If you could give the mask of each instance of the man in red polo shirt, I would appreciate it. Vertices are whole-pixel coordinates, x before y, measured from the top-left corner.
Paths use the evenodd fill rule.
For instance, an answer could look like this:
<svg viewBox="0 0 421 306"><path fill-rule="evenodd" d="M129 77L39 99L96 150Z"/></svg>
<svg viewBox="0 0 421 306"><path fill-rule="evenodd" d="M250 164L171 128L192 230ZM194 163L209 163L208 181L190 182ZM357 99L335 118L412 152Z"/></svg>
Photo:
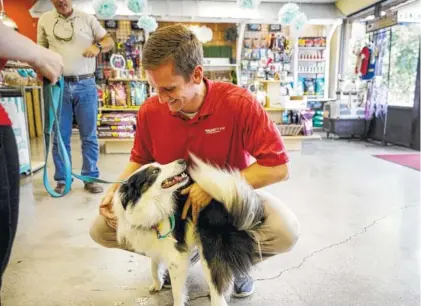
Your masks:
<svg viewBox="0 0 421 306"><path fill-rule="evenodd" d="M118 179L125 179L146 163L156 162L166 164L180 158L189 159L189 151L200 158L224 168L238 168L249 184L257 189L287 179L289 171L287 154L279 132L264 110L247 90L231 84L211 81L204 77L202 62L204 57L202 47L195 35L186 26L176 25L160 29L152 34L145 45L142 56L142 65L146 71L149 83L155 88L157 95L147 100L138 112L136 135L129 163ZM258 190L265 199L265 207L268 217L262 227L260 241L263 254L267 257L288 251L294 246L298 238L298 223L293 213L277 199L262 191ZM112 196L119 186L114 184L108 191L100 206L100 214L91 228L91 237L98 243L107 247L124 248L116 242L115 228L117 220L112 211ZM210 203L211 198L197 183L182 191L189 194L183 214L184 218L191 206L194 220L201 208ZM235 279L234 296L244 297L254 293L253 280L240 275ZM249 160L251 156L257 160L253 163Z"/></svg>

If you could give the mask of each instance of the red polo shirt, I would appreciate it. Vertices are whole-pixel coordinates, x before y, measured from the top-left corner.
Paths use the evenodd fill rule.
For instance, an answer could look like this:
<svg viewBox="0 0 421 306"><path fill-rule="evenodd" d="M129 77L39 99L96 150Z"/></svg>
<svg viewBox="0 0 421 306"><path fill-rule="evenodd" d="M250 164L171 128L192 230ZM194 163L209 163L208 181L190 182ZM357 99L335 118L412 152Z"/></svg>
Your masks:
<svg viewBox="0 0 421 306"><path fill-rule="evenodd" d="M207 87L207 94L202 106L197 115L192 119L188 119L177 113L172 113L166 104L160 104L157 96L149 98L141 107L138 112L136 134L130 160L140 164L144 164L156 161L161 164L166 164L180 158L189 159L189 152L193 153L200 158L211 162L223 168L233 168L241 170L249 166L250 155L256 158L258 164L265 166L276 166L289 162L280 133L260 104L254 100L252 94L247 90L228 83L216 82L205 79Z"/></svg>

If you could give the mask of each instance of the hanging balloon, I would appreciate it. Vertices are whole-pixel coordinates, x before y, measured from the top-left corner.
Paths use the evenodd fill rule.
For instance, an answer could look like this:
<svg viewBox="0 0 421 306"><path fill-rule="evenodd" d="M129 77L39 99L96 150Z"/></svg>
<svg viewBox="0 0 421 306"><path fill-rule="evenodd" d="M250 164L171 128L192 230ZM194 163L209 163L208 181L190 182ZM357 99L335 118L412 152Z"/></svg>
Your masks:
<svg viewBox="0 0 421 306"><path fill-rule="evenodd" d="M259 7L261 0L237 0L237 4L238 4L240 8L247 9L257 9Z"/></svg>
<svg viewBox="0 0 421 306"><path fill-rule="evenodd" d="M139 19L137 24L139 28L143 28L145 31L150 32L154 32L158 27L158 25L155 18L150 16L141 16Z"/></svg>
<svg viewBox="0 0 421 306"><path fill-rule="evenodd" d="M308 21L308 19L305 13L300 11L292 21L292 26L294 31L300 32L307 23Z"/></svg>
<svg viewBox="0 0 421 306"><path fill-rule="evenodd" d="M296 17L300 10L298 5L294 3L290 3L286 4L279 10L278 17L279 22L283 25L290 25L293 19Z"/></svg>
<svg viewBox="0 0 421 306"><path fill-rule="evenodd" d="M116 14L117 10L117 5L116 0L95 0L93 3L94 11L95 9L95 14L100 18L105 19L109 19L113 18Z"/></svg>
<svg viewBox="0 0 421 306"><path fill-rule="evenodd" d="M127 2L127 6L129 10L136 14L138 14L144 11L147 5L147 0L128 0Z"/></svg>

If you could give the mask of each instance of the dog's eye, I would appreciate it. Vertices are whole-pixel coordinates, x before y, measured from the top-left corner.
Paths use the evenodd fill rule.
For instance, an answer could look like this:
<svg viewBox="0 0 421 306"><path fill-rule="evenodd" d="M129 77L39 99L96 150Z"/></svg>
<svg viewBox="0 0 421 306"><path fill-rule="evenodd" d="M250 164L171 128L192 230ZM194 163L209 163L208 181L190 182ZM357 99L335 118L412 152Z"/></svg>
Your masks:
<svg viewBox="0 0 421 306"><path fill-rule="evenodd" d="M156 168L158 169L154 169L153 172L153 174L158 174L160 171L160 169Z"/></svg>

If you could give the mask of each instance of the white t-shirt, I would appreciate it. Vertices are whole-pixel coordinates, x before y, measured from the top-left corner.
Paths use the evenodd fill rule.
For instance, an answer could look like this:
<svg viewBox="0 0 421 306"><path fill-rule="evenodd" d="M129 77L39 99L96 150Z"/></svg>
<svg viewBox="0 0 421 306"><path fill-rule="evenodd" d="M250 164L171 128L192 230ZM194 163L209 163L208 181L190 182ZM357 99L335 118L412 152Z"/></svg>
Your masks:
<svg viewBox="0 0 421 306"><path fill-rule="evenodd" d="M96 57L88 58L83 56L83 52L96 41L100 41L107 33L96 18L94 16L74 9L72 15L67 18L63 17L55 9L42 15L38 21L37 38L37 43L58 53L63 57L64 65L64 76L69 76L89 74L95 72L96 64ZM66 40L71 38L71 41L63 41L57 38L58 37Z"/></svg>

